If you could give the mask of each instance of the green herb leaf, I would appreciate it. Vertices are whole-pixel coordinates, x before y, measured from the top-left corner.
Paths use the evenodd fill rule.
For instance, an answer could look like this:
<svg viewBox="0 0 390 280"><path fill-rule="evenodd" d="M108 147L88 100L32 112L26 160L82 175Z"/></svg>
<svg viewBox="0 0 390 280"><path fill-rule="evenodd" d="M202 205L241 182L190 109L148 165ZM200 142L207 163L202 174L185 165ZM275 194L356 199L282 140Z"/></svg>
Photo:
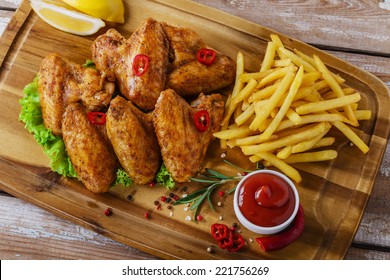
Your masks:
<svg viewBox="0 0 390 280"><path fill-rule="evenodd" d="M172 189L175 187L175 183L169 172L166 167L164 163L163 163L160 168L160 169L157 174L155 179L157 183L161 184L162 185L168 189Z"/></svg>
<svg viewBox="0 0 390 280"><path fill-rule="evenodd" d="M133 184L133 182L129 175L126 172L126 171L121 168L119 168L116 173L116 179L113 185L122 185L126 187L127 187Z"/></svg>
<svg viewBox="0 0 390 280"><path fill-rule="evenodd" d="M82 66L86 68L91 68L96 69L96 67L95 63L91 60L86 60L86 61Z"/></svg>

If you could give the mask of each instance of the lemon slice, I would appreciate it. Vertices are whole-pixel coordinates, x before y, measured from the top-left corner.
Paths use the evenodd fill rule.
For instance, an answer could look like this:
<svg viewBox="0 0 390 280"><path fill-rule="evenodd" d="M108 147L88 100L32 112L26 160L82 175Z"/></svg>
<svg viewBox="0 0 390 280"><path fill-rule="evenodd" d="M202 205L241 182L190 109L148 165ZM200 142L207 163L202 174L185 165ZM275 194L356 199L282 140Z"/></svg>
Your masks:
<svg viewBox="0 0 390 280"><path fill-rule="evenodd" d="M90 16L71 9L66 8L64 5L59 5L54 1L30 0L30 5L40 18L50 25L60 30L70 33L78 35L90 35L95 33L102 27L106 25L101 19Z"/></svg>
<svg viewBox="0 0 390 280"><path fill-rule="evenodd" d="M87 14L107 21L119 23L124 23L124 6L122 0L93 0L95 1L87 0L61 0L64 2L73 7Z"/></svg>

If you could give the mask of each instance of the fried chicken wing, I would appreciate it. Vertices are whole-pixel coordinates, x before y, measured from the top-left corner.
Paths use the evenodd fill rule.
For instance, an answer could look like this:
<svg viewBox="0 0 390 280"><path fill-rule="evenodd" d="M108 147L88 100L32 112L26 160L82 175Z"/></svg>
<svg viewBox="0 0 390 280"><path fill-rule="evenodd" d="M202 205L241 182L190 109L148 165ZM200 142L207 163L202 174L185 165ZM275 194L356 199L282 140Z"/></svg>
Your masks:
<svg viewBox="0 0 390 280"><path fill-rule="evenodd" d="M52 53L43 59L38 75L38 89L43 118L45 127L51 130L56 135L62 135L62 121L64 112L67 105L71 103L82 102L84 106L91 110L99 110L103 107L108 105L111 98L114 92L115 87L113 83L108 82L101 76L97 70L90 68L86 68L61 57L58 54Z"/></svg>
<svg viewBox="0 0 390 280"><path fill-rule="evenodd" d="M120 59L118 48L125 43L126 39L115 29L111 28L104 34L99 36L93 43L91 47L92 53L92 59L96 66L96 68L100 70L100 72L107 76L110 81L115 81L115 72L119 62L121 58Z"/></svg>
<svg viewBox="0 0 390 280"><path fill-rule="evenodd" d="M166 87L175 90L180 96L187 96L199 94L201 92L208 93L227 87L234 81L235 77L236 66L234 61L229 57L218 53L215 62L209 66L204 65L195 60L193 60L173 70L168 76L166 84Z"/></svg>
<svg viewBox="0 0 390 280"><path fill-rule="evenodd" d="M78 103L72 103L66 108L62 125L63 137L68 154L79 178L83 183L87 189L95 193L100 193L107 192L114 181L115 181L118 164L116 156L109 142L107 142L97 126L92 124L88 119L86 107Z"/></svg>
<svg viewBox="0 0 390 280"><path fill-rule="evenodd" d="M143 109L153 109L160 92L164 89L168 64L168 54L169 44L160 22L153 19L149 18L144 20L137 30L125 41L115 32L110 30L105 34L97 38L92 47L92 58L99 70L106 73L110 76L114 74L121 93L128 99ZM140 67L143 67L141 76L134 73L133 68L138 68L136 64L138 60L134 58L138 55L145 55L148 60L146 67L144 62Z"/></svg>
<svg viewBox="0 0 390 280"><path fill-rule="evenodd" d="M193 107L189 105L186 101L172 90L169 89L162 92L157 102L153 120L157 137L161 150L162 159L173 179L178 182L187 182L191 176L195 176L201 168L208 147L213 137L213 133L219 131L224 109L224 103L221 94L203 95L202 93L193 103ZM210 125L207 130L203 132L199 132L195 126L193 118L194 114L203 109L209 113L210 119Z"/></svg>
<svg viewBox="0 0 390 280"><path fill-rule="evenodd" d="M145 184L153 181L161 165L161 158L160 151L154 130L151 113L146 114L141 111L130 102L117 95L111 102L107 115L107 132L116 154L123 168L136 184Z"/></svg>
<svg viewBox="0 0 390 280"><path fill-rule="evenodd" d="M169 54L170 68L169 72L187 63L196 59L196 55L199 49L206 48L206 44L202 39L197 32L189 28L174 26L166 23L162 23L162 26L169 42Z"/></svg>

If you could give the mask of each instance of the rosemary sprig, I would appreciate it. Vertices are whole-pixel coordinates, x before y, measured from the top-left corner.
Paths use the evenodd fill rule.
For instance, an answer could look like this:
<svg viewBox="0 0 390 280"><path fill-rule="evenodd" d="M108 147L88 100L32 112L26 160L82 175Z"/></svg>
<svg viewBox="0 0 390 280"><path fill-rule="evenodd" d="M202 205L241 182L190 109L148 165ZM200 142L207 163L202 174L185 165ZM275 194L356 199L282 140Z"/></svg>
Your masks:
<svg viewBox="0 0 390 280"><path fill-rule="evenodd" d="M194 178L190 177L191 181L210 184L206 187L198 190L192 193L185 197L181 198L174 203L175 205L179 204L183 204L192 203L190 210L194 212L194 218L195 222L201 206L207 197L210 208L214 211L215 209L212 200L211 196L213 192L217 187L229 182L233 181L238 182L247 174L254 171L252 170L247 170L237 166L234 164L226 160L222 160L226 163L244 172L235 176L229 176L215 170L208 168L206 168L204 173L199 177ZM234 193L235 187L227 191L226 194Z"/></svg>

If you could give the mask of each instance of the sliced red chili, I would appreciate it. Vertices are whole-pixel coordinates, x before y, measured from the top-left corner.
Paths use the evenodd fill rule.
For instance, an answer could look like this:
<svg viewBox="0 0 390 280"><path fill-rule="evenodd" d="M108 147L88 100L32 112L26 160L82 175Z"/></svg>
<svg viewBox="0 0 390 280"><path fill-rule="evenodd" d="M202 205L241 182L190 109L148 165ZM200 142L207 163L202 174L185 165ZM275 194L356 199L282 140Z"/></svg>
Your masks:
<svg viewBox="0 0 390 280"><path fill-rule="evenodd" d="M222 224L214 223L216 224L212 224L211 229L211 233L214 239L218 241L224 239L228 237L228 232L230 231L227 225Z"/></svg>
<svg viewBox="0 0 390 280"><path fill-rule="evenodd" d="M215 61L216 57L216 53L214 50L206 48L201 48L203 49L199 49L197 53L197 61L205 65L209 66Z"/></svg>
<svg viewBox="0 0 390 280"><path fill-rule="evenodd" d="M219 240L218 242L218 246L223 249L228 249L232 247L233 245L233 235L232 230L231 232L229 228L227 234L227 237L224 238Z"/></svg>
<svg viewBox="0 0 390 280"><path fill-rule="evenodd" d="M233 241L231 246L226 249L230 252L234 252L238 251L245 246L245 242L241 234L234 233L233 236L232 241Z"/></svg>
<svg viewBox="0 0 390 280"><path fill-rule="evenodd" d="M196 128L199 132L203 132L207 131L210 125L210 116L207 110L201 110L197 112L196 112L193 117L194 119L194 123Z"/></svg>
<svg viewBox="0 0 390 280"><path fill-rule="evenodd" d="M258 243L263 251L269 251L278 250L283 248L289 245L295 241L302 233L304 229L304 212L303 207L299 204L297 215L292 226L288 229L279 234L270 236L261 237L255 239Z"/></svg>
<svg viewBox="0 0 390 280"><path fill-rule="evenodd" d="M150 60L148 56L143 54L138 54L134 57L133 61L132 68L134 75L138 76L142 76L148 69Z"/></svg>
<svg viewBox="0 0 390 280"><path fill-rule="evenodd" d="M87 115L89 121L94 125L102 125L106 123L106 114L102 112L88 112Z"/></svg>

